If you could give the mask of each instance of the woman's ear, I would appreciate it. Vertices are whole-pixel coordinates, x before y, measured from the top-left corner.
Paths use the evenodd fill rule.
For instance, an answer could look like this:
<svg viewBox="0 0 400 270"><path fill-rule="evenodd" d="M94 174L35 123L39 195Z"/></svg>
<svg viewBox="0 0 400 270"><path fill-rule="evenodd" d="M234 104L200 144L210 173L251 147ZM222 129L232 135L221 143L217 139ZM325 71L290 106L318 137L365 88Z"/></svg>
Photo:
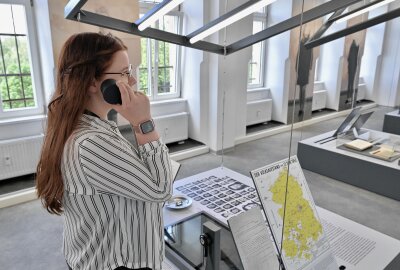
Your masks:
<svg viewBox="0 0 400 270"><path fill-rule="evenodd" d="M93 79L90 85L89 90L90 93L97 93L95 92L99 91L99 87L100 83L97 80Z"/></svg>

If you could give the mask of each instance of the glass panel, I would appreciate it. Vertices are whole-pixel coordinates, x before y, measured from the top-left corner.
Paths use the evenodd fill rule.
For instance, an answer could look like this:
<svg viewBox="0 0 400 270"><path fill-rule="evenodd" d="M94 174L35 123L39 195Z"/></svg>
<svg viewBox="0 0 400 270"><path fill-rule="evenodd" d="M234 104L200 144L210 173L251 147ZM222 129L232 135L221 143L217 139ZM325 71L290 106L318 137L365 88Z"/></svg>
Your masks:
<svg viewBox="0 0 400 270"><path fill-rule="evenodd" d="M176 92L175 76L177 56L177 46L173 44L169 43L162 42L158 42L158 93L161 94L173 93ZM177 33L177 17L173 16L164 16L160 23L159 28L165 31Z"/></svg>
<svg viewBox="0 0 400 270"><path fill-rule="evenodd" d="M0 46L0 75L1 75L5 74L4 67L4 62L2 57L1 56L2 44L0 44L1 48Z"/></svg>
<svg viewBox="0 0 400 270"><path fill-rule="evenodd" d="M24 6L18 5L12 5L13 16L14 20L15 28L15 33L18 34L27 34L26 23L26 19L25 10Z"/></svg>
<svg viewBox="0 0 400 270"><path fill-rule="evenodd" d="M178 32L178 17L174 16L165 15L162 20L159 21L159 26L158 28L164 31L165 31L177 34Z"/></svg>
<svg viewBox="0 0 400 270"><path fill-rule="evenodd" d="M21 67L21 73L24 74L29 74L31 73L30 69L30 65L28 49L28 41L26 36L22 36L24 37L17 37L18 47L19 59Z"/></svg>
<svg viewBox="0 0 400 270"><path fill-rule="evenodd" d="M4 60L6 68L6 73L9 74L19 74L18 59L16 45L15 41L15 37L3 36L2 35L1 40L3 51Z"/></svg>
<svg viewBox="0 0 400 270"><path fill-rule="evenodd" d="M23 82L23 86L24 90L25 98L34 98L34 95L32 85L32 81L31 76L23 76L22 78Z"/></svg>
<svg viewBox="0 0 400 270"><path fill-rule="evenodd" d="M12 16L12 12L11 5L7 4L0 4L0 16L1 20L0 27L0 33L9 34L13 34L14 32Z"/></svg>
<svg viewBox="0 0 400 270"><path fill-rule="evenodd" d="M151 80L150 78L151 84L151 86L150 86L152 90L148 92L148 96L152 96L154 92L154 87L155 81L154 82L155 74L155 43L158 41L153 40L149 40L151 54L148 57L148 58L150 62L149 64L151 72L150 71Z"/></svg>
<svg viewBox="0 0 400 270"><path fill-rule="evenodd" d="M142 37L141 42L141 63L139 67L139 90L143 91L147 94L149 94L148 77L148 64L147 57L148 59L147 48L147 44L148 40Z"/></svg>
<svg viewBox="0 0 400 270"><path fill-rule="evenodd" d="M262 82L262 73L261 75L262 67L263 42L258 42L252 46L252 56L248 69L248 82L249 86L257 86L255 85L261 86ZM260 32L263 28L263 22L261 21L254 21L253 24L253 34Z"/></svg>
<svg viewBox="0 0 400 270"><path fill-rule="evenodd" d="M189 264L197 269L204 269L203 260L203 248L198 239L203 232L203 224L207 222L211 222L220 228L220 237L221 259L219 262L219 269L232 269L241 270L243 269L231 232L226 227L222 225L216 220L205 214L200 214L180 223L166 227L166 231L167 231L165 239L167 245L178 254L186 260Z"/></svg>
<svg viewBox="0 0 400 270"><path fill-rule="evenodd" d="M12 100L11 105L13 109L20 108L24 108L25 106L25 102L23 101L13 101Z"/></svg>
<svg viewBox="0 0 400 270"><path fill-rule="evenodd" d="M21 78L20 76L9 76L8 79L8 83L10 96L11 100L16 99L23 99L24 97L22 89Z"/></svg>
<svg viewBox="0 0 400 270"><path fill-rule="evenodd" d="M4 101L9 99L8 91L7 90L7 86L6 77L4 76L0 76L0 88L1 98L3 102L3 108L7 108L4 106L8 104L8 108L9 106L9 104Z"/></svg>
<svg viewBox="0 0 400 270"><path fill-rule="evenodd" d="M27 100L26 103L26 107L35 107L35 104L34 100Z"/></svg>
<svg viewBox="0 0 400 270"><path fill-rule="evenodd" d="M171 48L177 46L171 46L173 45L163 42L158 42L159 47L158 56L159 60L158 65L158 93L167 93L174 92L174 85L172 85L171 78L174 78L174 66L172 66L171 59L173 62L173 55L171 58L170 52L172 51Z"/></svg>

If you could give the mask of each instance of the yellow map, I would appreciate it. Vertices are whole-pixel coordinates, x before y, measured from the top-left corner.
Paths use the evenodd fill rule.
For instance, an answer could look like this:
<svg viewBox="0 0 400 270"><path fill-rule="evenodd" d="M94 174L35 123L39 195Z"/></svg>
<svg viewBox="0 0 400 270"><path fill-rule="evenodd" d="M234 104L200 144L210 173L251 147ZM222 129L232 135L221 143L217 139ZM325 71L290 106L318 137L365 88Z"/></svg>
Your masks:
<svg viewBox="0 0 400 270"><path fill-rule="evenodd" d="M288 183L288 188L284 226L283 239L283 250L287 258L294 259L300 259L313 260L313 255L311 252L311 246L317 241L323 233L323 229L321 224L315 215L309 201L304 198L302 188L296 178L289 174ZM279 216L283 219L286 188L287 176L287 166L280 171L280 172L278 177L273 185L268 189L272 194L272 201L277 204L282 206L278 211Z"/></svg>

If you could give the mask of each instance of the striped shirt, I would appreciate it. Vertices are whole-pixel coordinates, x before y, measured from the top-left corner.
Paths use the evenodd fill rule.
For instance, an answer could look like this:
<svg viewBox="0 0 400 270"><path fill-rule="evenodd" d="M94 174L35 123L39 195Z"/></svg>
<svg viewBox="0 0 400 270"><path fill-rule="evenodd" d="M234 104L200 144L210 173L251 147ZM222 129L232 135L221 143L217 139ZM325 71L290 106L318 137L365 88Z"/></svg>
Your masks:
<svg viewBox="0 0 400 270"><path fill-rule="evenodd" d="M113 269L122 266L129 268L144 268L161 269L162 262L164 257L164 239L162 207L164 202L169 199L172 193L171 167L167 147L158 140L139 146L137 150L122 136L114 122L108 121L92 116L83 114L78 127L69 138L64 148L61 167L64 184L64 194L63 198L64 216L63 250L67 263L74 269L90 270Z"/></svg>

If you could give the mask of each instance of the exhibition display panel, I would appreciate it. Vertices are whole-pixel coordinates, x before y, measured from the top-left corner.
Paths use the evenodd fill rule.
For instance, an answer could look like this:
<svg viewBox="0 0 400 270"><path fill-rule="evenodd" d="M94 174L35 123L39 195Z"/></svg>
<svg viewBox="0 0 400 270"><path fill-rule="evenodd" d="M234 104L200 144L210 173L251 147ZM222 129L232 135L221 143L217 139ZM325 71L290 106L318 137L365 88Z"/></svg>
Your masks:
<svg viewBox="0 0 400 270"><path fill-rule="evenodd" d="M398 200L400 200L400 166L398 161L399 156L394 155L394 158L386 160L373 155L376 150L380 149L382 144L388 145L387 147L393 149L394 154L399 151L400 136L378 131L363 129L364 134L368 132L372 142L363 149L357 150L344 146L346 143L355 142L354 135L346 133L338 136L338 138L325 143L320 143L323 139L331 136L334 131L329 132L310 138L303 140L298 143L298 155L300 163L303 168L364 189ZM366 141L359 139L362 142L366 143Z"/></svg>
<svg viewBox="0 0 400 270"><path fill-rule="evenodd" d="M230 220L245 218L247 230L251 236L254 227L246 213L259 208L262 204L258 198L251 196L253 191L257 189L250 178L224 167L221 167L179 180L174 185L174 194L179 194L193 198L193 204L183 209L175 210L164 208L164 219L166 231L166 243L169 247L165 255L181 269L244 269L242 263L248 260L256 260L256 254L238 254L241 245L246 243L240 243L237 236L229 232ZM315 224L320 224L329 243L326 248L318 247L327 250L332 250L338 269L357 270L362 270L396 269L396 262L400 255L400 241L383 234L340 216L320 207L315 206L316 216ZM210 268L210 263L205 256L204 250L200 240L203 232L200 225L210 221L220 228L220 237L217 245L221 245L218 266L214 265ZM298 269L318 269L313 265L307 262L315 261L316 255L314 248L308 257L298 251L306 251L308 243L307 245L293 254L282 252L286 262L285 266L287 270ZM294 170L290 175L298 185L300 189L307 190L305 182L300 180L302 177L298 170ZM268 259L279 262L278 247L269 249ZM299 225L299 238L308 231L310 225L303 220ZM305 208L313 206L307 198L311 194L303 194L305 197L297 198L306 200ZM269 231L270 226L275 226L269 216L267 213L267 222L265 226ZM275 247L274 238L269 234L268 241ZM246 193L236 199L234 195L241 192ZM217 182L210 186L205 184L211 181ZM286 263L290 256L293 263ZM253 245L262 245L262 243L253 242ZM253 269L262 269L265 264ZM272 164L269 168L276 168L276 164ZM229 185L240 190L232 190ZM262 233L254 237L262 238ZM326 265L328 261L318 261ZM302 267L297 263L303 261ZM306 214L307 210L299 213ZM178 261L184 261L185 265ZM261 194L258 189L257 194ZM308 220L310 215L306 215ZM245 229L240 233L245 233Z"/></svg>

